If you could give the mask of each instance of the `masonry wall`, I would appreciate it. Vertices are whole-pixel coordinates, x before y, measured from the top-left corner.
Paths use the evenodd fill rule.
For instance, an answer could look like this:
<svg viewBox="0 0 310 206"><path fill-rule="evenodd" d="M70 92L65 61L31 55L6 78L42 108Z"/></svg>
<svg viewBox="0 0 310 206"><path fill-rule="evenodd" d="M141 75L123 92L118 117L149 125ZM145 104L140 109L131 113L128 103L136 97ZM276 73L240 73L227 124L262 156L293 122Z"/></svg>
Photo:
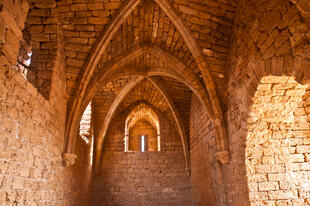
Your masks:
<svg viewBox="0 0 310 206"><path fill-rule="evenodd" d="M228 88L228 109L227 114L228 132L231 155L231 160L229 164L224 165L223 169L225 172L226 196L228 205L235 205L241 206L250 204L249 195L248 191L249 187L248 183L245 157L246 139L248 135L248 120L250 116L250 108L253 103L253 98L263 77L271 75L276 76L289 76L296 77L296 80L305 84L309 79L309 58L309 43L309 26L303 12L306 11L302 6L302 1L275 0L269 1L254 1L240 1L238 7L236 14L232 48L230 56L230 70ZM293 204L290 201L288 205ZM275 202L276 205L281 203Z"/></svg>
<svg viewBox="0 0 310 206"><path fill-rule="evenodd" d="M307 86L300 85L291 77L281 77L269 76L261 79L260 83L253 99L253 104L250 109L250 115L247 126L248 131L245 154L250 205L257 205L269 204L280 205L305 205L309 203L310 180L309 179L310 172L309 163L309 158L310 148L309 144L310 138L310 127L304 106L303 99Z"/></svg>
<svg viewBox="0 0 310 206"><path fill-rule="evenodd" d="M205 109L201 104L198 99L194 94L191 101L190 118L190 145L191 167L191 173L193 190L193 194L195 205L201 206L225 205L224 192L223 175L221 167L215 156L216 150L216 141L214 133L214 128L211 121L208 117L208 115Z"/></svg>
<svg viewBox="0 0 310 206"><path fill-rule="evenodd" d="M191 182L186 169L183 150L179 136L174 127L166 117L160 115L161 135L161 152L124 152L124 142L125 116L118 115L111 123L108 133L104 142L101 167L101 173L93 179L93 206L103 202L107 205L133 205L131 206L144 205L153 206L164 205L170 206L177 205L192 205Z"/></svg>
<svg viewBox="0 0 310 206"><path fill-rule="evenodd" d="M80 199L80 197L85 197L88 183L83 182L85 177L83 169L76 173L75 167L68 169L63 166L62 157L64 138L66 106L66 95L62 62L60 58L56 59L53 69L54 73L52 81L53 85L50 92L50 101L46 100L29 81L24 78L15 68L19 49L19 41L22 37L21 32L24 26L25 19L28 11L28 5L26 1L2 1L0 4L0 36L0 121L0 205L88 205L86 198ZM86 165L78 160L77 165L84 169ZM77 154L81 156L88 154Z"/></svg>

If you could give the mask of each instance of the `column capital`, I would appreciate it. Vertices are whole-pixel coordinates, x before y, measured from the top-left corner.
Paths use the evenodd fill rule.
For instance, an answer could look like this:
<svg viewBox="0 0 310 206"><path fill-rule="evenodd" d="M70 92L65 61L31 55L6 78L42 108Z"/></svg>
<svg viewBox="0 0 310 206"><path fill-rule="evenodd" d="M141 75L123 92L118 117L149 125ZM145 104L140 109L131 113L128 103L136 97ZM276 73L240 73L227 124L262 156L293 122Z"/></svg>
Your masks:
<svg viewBox="0 0 310 206"><path fill-rule="evenodd" d="M216 155L217 159L223 164L225 164L229 163L230 159L230 152L226 150L222 150L224 151L217 152Z"/></svg>
<svg viewBox="0 0 310 206"><path fill-rule="evenodd" d="M63 156L63 160L65 167L69 167L75 164L75 161L77 157L78 156L74 154L64 153Z"/></svg>

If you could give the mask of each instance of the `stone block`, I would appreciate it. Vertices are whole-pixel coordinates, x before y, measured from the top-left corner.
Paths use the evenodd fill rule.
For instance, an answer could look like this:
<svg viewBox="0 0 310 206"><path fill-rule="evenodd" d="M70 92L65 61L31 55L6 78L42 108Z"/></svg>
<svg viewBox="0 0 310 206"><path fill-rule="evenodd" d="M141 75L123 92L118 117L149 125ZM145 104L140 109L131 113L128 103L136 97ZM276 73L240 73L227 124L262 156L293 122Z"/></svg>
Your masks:
<svg viewBox="0 0 310 206"><path fill-rule="evenodd" d="M298 198L298 194L297 190L281 190L277 191L269 191L268 194L269 199L274 200L274 199L278 200L285 199L296 199Z"/></svg>
<svg viewBox="0 0 310 206"><path fill-rule="evenodd" d="M114 1L112 2L108 2L104 4L104 8L107 10L113 10L117 9L121 6L122 2Z"/></svg>
<svg viewBox="0 0 310 206"><path fill-rule="evenodd" d="M93 10L92 12L92 16L99 17L106 17L106 18L110 16L111 15L109 11L107 10Z"/></svg>
<svg viewBox="0 0 310 206"><path fill-rule="evenodd" d="M32 37L32 41L40 41L38 42L43 41L49 41L50 39L50 38L49 34L33 34Z"/></svg>
<svg viewBox="0 0 310 206"><path fill-rule="evenodd" d="M274 191L279 189L279 185L278 182L262 182L258 183L259 192L260 191Z"/></svg>
<svg viewBox="0 0 310 206"><path fill-rule="evenodd" d="M47 25L46 27L45 25L44 31L49 34L50 33L57 33L58 31L58 25Z"/></svg>
<svg viewBox="0 0 310 206"><path fill-rule="evenodd" d="M104 4L99 2L97 3L87 3L87 8L90 10L100 10L104 8Z"/></svg>
<svg viewBox="0 0 310 206"><path fill-rule="evenodd" d="M310 146L306 145L301 145L303 146L299 146L295 147L297 148L297 153L303 153L301 154L306 153L310 153Z"/></svg>
<svg viewBox="0 0 310 206"><path fill-rule="evenodd" d="M87 21L89 25L90 24L108 24L108 23L110 19L111 18L97 17L89 17Z"/></svg>
<svg viewBox="0 0 310 206"><path fill-rule="evenodd" d="M87 4L75 4L71 5L71 11L80 11L87 10Z"/></svg>
<svg viewBox="0 0 310 206"><path fill-rule="evenodd" d="M49 13L49 9L39 9L35 8L37 9L31 9L30 11L30 15L33 16L41 17L45 17L49 16L50 12Z"/></svg>

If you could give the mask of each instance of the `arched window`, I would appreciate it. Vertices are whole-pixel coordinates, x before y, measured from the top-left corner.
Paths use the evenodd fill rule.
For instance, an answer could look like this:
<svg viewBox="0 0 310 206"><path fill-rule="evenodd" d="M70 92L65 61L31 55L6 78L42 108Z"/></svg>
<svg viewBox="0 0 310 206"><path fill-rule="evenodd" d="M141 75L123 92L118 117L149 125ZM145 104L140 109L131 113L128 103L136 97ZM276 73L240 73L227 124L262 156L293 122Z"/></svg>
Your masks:
<svg viewBox="0 0 310 206"><path fill-rule="evenodd" d="M23 37L20 43L19 55L17 61L17 67L18 69L25 78L28 79L30 75L29 73L30 69L31 60L32 54L31 39L31 35L29 29L29 25L26 25L23 31Z"/></svg>
<svg viewBox="0 0 310 206"><path fill-rule="evenodd" d="M132 151L138 151L142 152L151 151L160 151L160 138L159 119L155 112L151 108L144 104L140 104L132 110L126 119L125 128L125 152Z"/></svg>
<svg viewBox="0 0 310 206"><path fill-rule="evenodd" d="M80 123L80 131L79 133L82 139L88 144L91 137L91 113L92 107L90 102L89 104L86 108L82 116Z"/></svg>
<svg viewBox="0 0 310 206"><path fill-rule="evenodd" d="M129 137L128 146L129 146L128 150L131 151L139 151L143 152L148 151L158 151L158 141L156 128L149 122L143 119L139 121L130 129L129 133Z"/></svg>
<svg viewBox="0 0 310 206"><path fill-rule="evenodd" d="M84 111L80 121L79 134L80 138L84 141L81 141L86 144L84 145L89 145L90 147L90 153L89 158L90 166L92 166L93 162L93 156L94 140L92 128L92 106L91 102L90 102Z"/></svg>
<svg viewBox="0 0 310 206"><path fill-rule="evenodd" d="M62 69L63 60L61 54L60 42L61 40L59 19L57 13L54 9L56 9L52 0L49 4L41 4L34 2L29 2L29 11L26 19L25 26L22 32L22 38L20 41L20 45L16 65L12 68L16 68L22 75L26 79L32 84L45 99L49 100L52 86L53 75L54 71L59 72L63 72ZM44 18L39 18L38 14L41 14L44 10ZM41 20L44 19L54 19L51 21ZM63 81L65 80L60 78L55 81ZM59 77L63 75L59 75Z"/></svg>

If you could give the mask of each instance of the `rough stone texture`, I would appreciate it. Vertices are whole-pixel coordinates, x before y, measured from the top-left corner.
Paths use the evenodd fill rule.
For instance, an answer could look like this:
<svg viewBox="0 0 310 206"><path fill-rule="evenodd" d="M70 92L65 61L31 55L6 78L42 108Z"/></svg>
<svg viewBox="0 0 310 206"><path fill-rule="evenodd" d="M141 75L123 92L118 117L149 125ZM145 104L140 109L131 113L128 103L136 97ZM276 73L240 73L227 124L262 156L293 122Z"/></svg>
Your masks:
<svg viewBox="0 0 310 206"><path fill-rule="evenodd" d="M64 138L64 132L66 105L66 93L64 85L64 74L63 69L60 64L54 66L54 75L52 80L55 84L50 91L50 101L46 100L29 81L28 81L18 72L12 69L16 64L19 47L19 42L22 38L22 31L25 20L24 14L27 14L28 6L27 1L15 1L15 5L10 1L1 1L0 19L4 26L5 36L12 34L11 40L7 39L1 43L0 66L0 134L1 142L0 146L1 150L0 157L0 205L87 205L89 195L87 195L88 188L88 184L86 172L88 165L84 160L89 154L88 148L82 145L77 147L77 151L84 147L84 152L78 153L81 158L73 168L69 169L64 168L62 157ZM81 144L78 139L77 145ZM9 52L4 50L9 48Z"/></svg>
<svg viewBox="0 0 310 206"><path fill-rule="evenodd" d="M184 62L191 68L198 72L196 63L192 56L179 32L175 27L172 22L168 17L162 10L154 1L150 0L145 0L140 3L132 12L127 18L126 20L119 29L108 46L103 57L103 61L108 61L114 57L131 48L135 45L144 44L148 43L151 44L155 44L166 50L170 52L175 56L176 56Z"/></svg>
<svg viewBox="0 0 310 206"><path fill-rule="evenodd" d="M0 162L0 175L1 183L0 192L1 196L0 201L0 205L13 205L17 204L22 205L87 205L88 199L88 183L86 173L88 162L83 160L87 158L89 153L88 149L83 142L77 141L77 150L80 158L72 169L65 169L63 165L62 158L64 123L65 119L59 114L63 113L65 103L59 104L61 101L65 102L63 96L55 105L55 102L47 102L36 90L32 85L24 79L20 73L2 66L0 73L1 84L0 101L1 105L0 122L1 149ZM12 90L7 89L7 85L11 85ZM84 149L81 152L80 147Z"/></svg>
<svg viewBox="0 0 310 206"><path fill-rule="evenodd" d="M55 11L56 7L56 1L52 0L47 2L44 0L29 0L29 12L25 23L24 38L25 40L25 36L29 35L28 39L30 39L31 53L32 53L31 60L28 71L26 75L27 79L31 82L46 99L49 99L52 86L52 81L55 69L58 63L62 63L63 59L62 50L62 33L60 32L60 28L58 15ZM23 43L21 40L21 44Z"/></svg>
<svg viewBox="0 0 310 206"><path fill-rule="evenodd" d="M22 31L24 27L25 20L28 13L29 7L28 3L26 1L16 2L14 3L7 0L1 1L0 10L0 16L1 20L0 30L1 30L0 34L0 38L1 52L7 59L10 64L15 65L19 49L19 42L22 38Z"/></svg>
<svg viewBox="0 0 310 206"><path fill-rule="evenodd" d="M268 76L263 78L254 97L253 104L250 109L250 117L248 121L248 133L246 147L246 158L247 176L249 188L249 197L251 205L272 204L303 205L309 203L310 198L307 194L310 190L309 180L310 170L308 161L306 158L310 152L308 143L310 129L303 102L303 97L306 87L299 84L291 78L286 77L272 77Z"/></svg>
<svg viewBox="0 0 310 206"><path fill-rule="evenodd" d="M85 61L90 53L92 48L96 42L101 33L112 18L123 2L119 0L113 1L115 0L102 1L104 0L76 1L72 2L72 1L65 0L57 2L57 6L56 11L59 15L64 38L64 52L66 60L67 89L69 95L73 95L76 86L76 81L80 74Z"/></svg>
<svg viewBox="0 0 310 206"><path fill-rule="evenodd" d="M94 121L93 122L94 126L93 128L94 132L94 136L98 136L100 131L100 127L105 120L105 118L113 102L119 93L130 80L130 79L126 78L122 78L116 80L112 82L110 82L103 86L103 88L97 92L95 97L93 98L92 103L94 111L93 115L92 117Z"/></svg>
<svg viewBox="0 0 310 206"><path fill-rule="evenodd" d="M227 67L227 57L230 46L232 31L232 27L237 3L233 0L218 1L218 0L207 1L201 0L191 0L187 1L181 0L174 0L175 6L180 10L182 18L186 24L191 30L197 39L209 64L208 66L211 70L217 84L219 95L225 101L226 94L225 90L226 86L226 77L228 76Z"/></svg>
<svg viewBox="0 0 310 206"><path fill-rule="evenodd" d="M87 0L1 0L0 6L0 205L116 205L227 205L232 206L255 205L310 205L309 188L309 153L310 91L307 87L310 82L310 5L308 0L210 0L206 1L200 0ZM147 104L161 117L161 152L124 153L125 117L139 104ZM97 153L98 140L105 142L98 173L93 158ZM72 156L77 155L75 165L65 169L62 156L65 152ZM222 164L217 159L223 150L229 150L231 159L228 163ZM139 135L151 126L140 122L134 130ZM108 27L114 31L104 41L104 45L98 43ZM32 55L30 67L25 70L20 64L29 58L30 51ZM93 112L82 113L91 101ZM119 12L127 2L131 5L128 11ZM93 192L89 194L89 182L93 176ZM113 124L102 127L111 118ZM228 142L229 148L225 146L226 130ZM187 176L186 166L192 176Z"/></svg>
<svg viewBox="0 0 310 206"><path fill-rule="evenodd" d="M231 67L230 78L228 87L229 95L227 119L231 154L231 162L223 167L224 171L230 175L225 175L226 191L226 197L229 205L249 205L249 198L254 205L255 197L257 201L272 200L271 205L284 205L287 203L279 201L275 203L273 200L279 199L285 195L289 199L289 195L281 193L281 188L277 189L277 185L272 183L268 185L260 185L262 190L272 189L273 188L275 192L269 197L267 191L261 192L259 196L251 196L248 192L252 185L246 175L247 174L245 157L246 141L250 131L248 127L248 121L250 117L250 108L254 102L254 94L260 89L264 90L263 85L259 85L263 77L271 75L278 76L290 76L295 77L298 81L306 83L309 79L308 75L309 71L308 67L309 63L307 55L308 55L309 44L307 44L309 37L309 28L306 20L302 18L298 9L294 4L289 1L284 0L282 1L240 1L236 15L233 42L231 54ZM289 103L285 93L279 93L279 99L286 99L277 105L278 109ZM309 204L307 203L293 203L290 199L288 205ZM296 201L300 196L293 189L292 195L295 195ZM292 95L301 95L296 91L292 90ZM260 107L263 108L264 103L260 99ZM294 123L289 130L294 130ZM295 157L301 156L296 152ZM268 115L269 111L262 115ZM301 198L303 201L308 198ZM267 97L266 104L269 101ZM268 133L269 130L263 130Z"/></svg>

